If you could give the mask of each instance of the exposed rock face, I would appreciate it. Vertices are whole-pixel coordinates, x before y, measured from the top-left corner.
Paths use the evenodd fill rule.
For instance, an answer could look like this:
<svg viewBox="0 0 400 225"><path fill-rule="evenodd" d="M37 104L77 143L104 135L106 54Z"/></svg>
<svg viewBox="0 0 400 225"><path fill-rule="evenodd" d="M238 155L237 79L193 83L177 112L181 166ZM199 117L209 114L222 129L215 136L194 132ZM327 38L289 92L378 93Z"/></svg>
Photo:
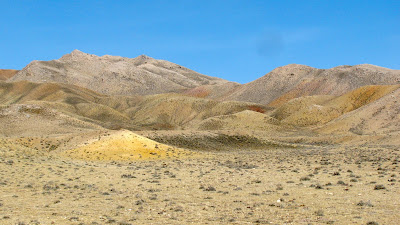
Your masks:
<svg viewBox="0 0 400 225"><path fill-rule="evenodd" d="M75 50L57 60L47 61L33 61L27 66L8 81L15 81L26 80L34 82L52 82L72 84L91 89L104 94L115 95L130 95L137 94L142 95L172 92L180 92L203 85L221 85L229 82L225 80L200 74L196 72L173 63L163 60L157 60L147 56L143 55L133 58L128 58L106 55L101 57L85 53Z"/></svg>
<svg viewBox="0 0 400 225"><path fill-rule="evenodd" d="M303 96L320 95L333 95L338 96L365 85L387 85L400 84L400 70L393 70L372 65L365 64L353 66L340 66L329 69L318 69L307 66L295 64L293 64L277 68L264 76L252 82L246 84L240 87L232 94L224 99L254 102L277 107L291 99Z"/></svg>

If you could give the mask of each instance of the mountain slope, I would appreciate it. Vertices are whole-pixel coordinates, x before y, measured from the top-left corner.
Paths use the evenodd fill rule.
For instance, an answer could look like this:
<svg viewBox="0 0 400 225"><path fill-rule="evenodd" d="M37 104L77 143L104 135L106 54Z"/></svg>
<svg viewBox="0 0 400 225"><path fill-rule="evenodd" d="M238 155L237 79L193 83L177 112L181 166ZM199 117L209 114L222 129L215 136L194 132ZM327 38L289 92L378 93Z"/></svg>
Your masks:
<svg viewBox="0 0 400 225"><path fill-rule="evenodd" d="M206 119L197 125L199 130L250 130L254 131L255 130L261 130L265 132L271 131L276 133L279 130L283 130L279 121L262 113L257 112L249 110L245 110L240 112L232 114L212 117Z"/></svg>
<svg viewBox="0 0 400 225"><path fill-rule="evenodd" d="M78 50L73 51L57 60L47 61L33 61L9 80L11 82L25 80L35 82L52 82L72 84L84 87L104 94L113 95L131 95L136 94L143 95L173 92L180 92L203 85L213 85L231 83L225 80L200 74L196 72L173 63L163 60L157 60L144 55L134 58L126 58L106 55L101 57L85 53Z"/></svg>
<svg viewBox="0 0 400 225"><path fill-rule="evenodd" d="M64 114L52 109L32 104L15 104L7 106L0 106L0 137L9 136L30 137L35 136L37 137L45 135L52 136L86 132L84 131L102 130L103 128L94 124L86 122Z"/></svg>
<svg viewBox="0 0 400 225"><path fill-rule="evenodd" d="M226 101L224 102L201 98L192 97L180 94L164 94L141 96L109 96L97 93L88 89L69 84L51 83L35 83L24 81L17 82L0 82L0 104L6 105L19 104L33 104L48 108L51 108L84 121L91 122L107 128L116 129L120 128L133 129L172 129L191 128L193 123L196 123L210 117L230 114L246 110L259 110L266 111L266 107L252 103Z"/></svg>
<svg viewBox="0 0 400 225"><path fill-rule="evenodd" d="M250 109L256 110L254 109L266 110L266 107L254 103L230 101L218 101L207 99L190 97L177 94L161 94L157 95L144 96L142 101L125 111L127 115L142 126L154 129L190 129L194 128L196 124L205 119L216 116L227 115Z"/></svg>
<svg viewBox="0 0 400 225"><path fill-rule="evenodd" d="M351 132L357 134L389 134L395 132L400 133L400 87L394 91L375 101L370 104L366 105L333 120L317 130L322 133L332 133Z"/></svg>
<svg viewBox="0 0 400 225"><path fill-rule="evenodd" d="M33 104L48 108L56 109L58 111L82 120L98 124L109 128L122 126L122 123L125 127L130 128L134 126L126 115L119 112L130 107L139 101L140 97L114 97L103 95L87 89L73 85L52 83L35 83L24 81L10 83L0 82L0 104L6 105L19 104Z"/></svg>
<svg viewBox="0 0 400 225"><path fill-rule="evenodd" d="M372 85L368 86L364 86L352 91L338 97L328 96L309 96L297 98L289 101L278 108L271 114L272 117L277 119L284 123L297 126L306 126L324 124L347 113L372 103L400 88L400 85Z"/></svg>
<svg viewBox="0 0 400 225"><path fill-rule="evenodd" d="M329 69L318 69L302 65L294 64L289 65L277 68L264 76L254 81L241 86L232 94L224 98L227 100L233 100L253 102L264 104L268 104L273 107L278 107L292 99L303 96L320 95L330 95L339 96L345 93L360 87L368 85L387 85L400 84L400 70L393 70L381 67L366 64L353 66L340 66Z"/></svg>
<svg viewBox="0 0 400 225"><path fill-rule="evenodd" d="M4 81L10 78L15 75L18 71L19 70L5 69L0 69L0 81Z"/></svg>

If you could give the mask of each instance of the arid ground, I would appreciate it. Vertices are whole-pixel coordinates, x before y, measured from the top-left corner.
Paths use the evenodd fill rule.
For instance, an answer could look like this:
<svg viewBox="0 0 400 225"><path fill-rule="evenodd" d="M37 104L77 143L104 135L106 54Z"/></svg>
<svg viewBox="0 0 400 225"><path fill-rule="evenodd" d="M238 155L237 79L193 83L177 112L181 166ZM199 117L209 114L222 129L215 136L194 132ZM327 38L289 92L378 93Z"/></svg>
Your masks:
<svg viewBox="0 0 400 225"><path fill-rule="evenodd" d="M318 69L302 65L293 64L278 68L251 83L241 84L203 75L173 63L144 56L131 59L114 56L95 56L76 50L58 59L50 61L34 61L21 70L0 70L0 224L264 224L400 224L400 71L371 65L341 66L329 69Z"/></svg>
<svg viewBox="0 0 400 225"><path fill-rule="evenodd" d="M399 174L400 153L398 149L366 146L362 147L337 147L333 146L319 147L284 148L274 147L256 150L244 149L235 149L220 151L196 151L200 155L179 159L150 160L138 161L109 161L105 162L74 160L47 153L39 156L33 153L9 152L1 151L0 202L1 224L194 224L364 224L371 221L380 224L396 224L400 219L400 204Z"/></svg>

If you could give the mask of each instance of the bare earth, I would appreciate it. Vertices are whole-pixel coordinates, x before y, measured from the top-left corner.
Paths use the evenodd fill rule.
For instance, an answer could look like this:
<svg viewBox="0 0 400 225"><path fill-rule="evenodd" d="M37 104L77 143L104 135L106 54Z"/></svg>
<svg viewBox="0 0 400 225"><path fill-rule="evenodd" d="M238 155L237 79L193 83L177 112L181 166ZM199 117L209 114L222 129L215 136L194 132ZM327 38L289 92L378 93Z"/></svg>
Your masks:
<svg viewBox="0 0 400 225"><path fill-rule="evenodd" d="M244 85L204 75L172 63L143 56L132 59L115 56L96 56L75 50L57 60L32 62L21 71L0 70L0 224L118 224L281 224L400 224L400 71L371 65L341 66L329 69L319 69L293 64L277 68L261 78Z"/></svg>
<svg viewBox="0 0 400 225"><path fill-rule="evenodd" d="M373 221L383 224L396 224L400 219L400 210L399 169L400 157L398 149L364 147L360 148L310 147L302 149L274 148L259 150L242 150L202 152L203 157L174 160L101 162L72 160L49 153L41 156L13 152L13 154L2 152L0 167L0 224L186 224L190 223L201 224L362 224Z"/></svg>

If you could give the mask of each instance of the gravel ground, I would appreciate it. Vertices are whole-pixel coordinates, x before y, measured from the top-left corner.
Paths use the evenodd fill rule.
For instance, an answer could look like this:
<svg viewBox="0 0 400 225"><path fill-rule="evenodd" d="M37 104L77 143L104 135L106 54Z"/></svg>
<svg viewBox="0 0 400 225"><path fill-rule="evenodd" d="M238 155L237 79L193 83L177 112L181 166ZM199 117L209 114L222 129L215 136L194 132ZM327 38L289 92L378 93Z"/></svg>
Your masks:
<svg viewBox="0 0 400 225"><path fill-rule="evenodd" d="M397 224L400 219L399 161L400 157L398 149L391 149L375 147L350 148L332 147L299 149L293 148L270 148L253 150L205 151L202 158L149 161L118 162L80 161L60 157L52 153L42 155L14 152L1 152L0 167L0 224L190 224L365 224L372 222L379 224Z"/></svg>

